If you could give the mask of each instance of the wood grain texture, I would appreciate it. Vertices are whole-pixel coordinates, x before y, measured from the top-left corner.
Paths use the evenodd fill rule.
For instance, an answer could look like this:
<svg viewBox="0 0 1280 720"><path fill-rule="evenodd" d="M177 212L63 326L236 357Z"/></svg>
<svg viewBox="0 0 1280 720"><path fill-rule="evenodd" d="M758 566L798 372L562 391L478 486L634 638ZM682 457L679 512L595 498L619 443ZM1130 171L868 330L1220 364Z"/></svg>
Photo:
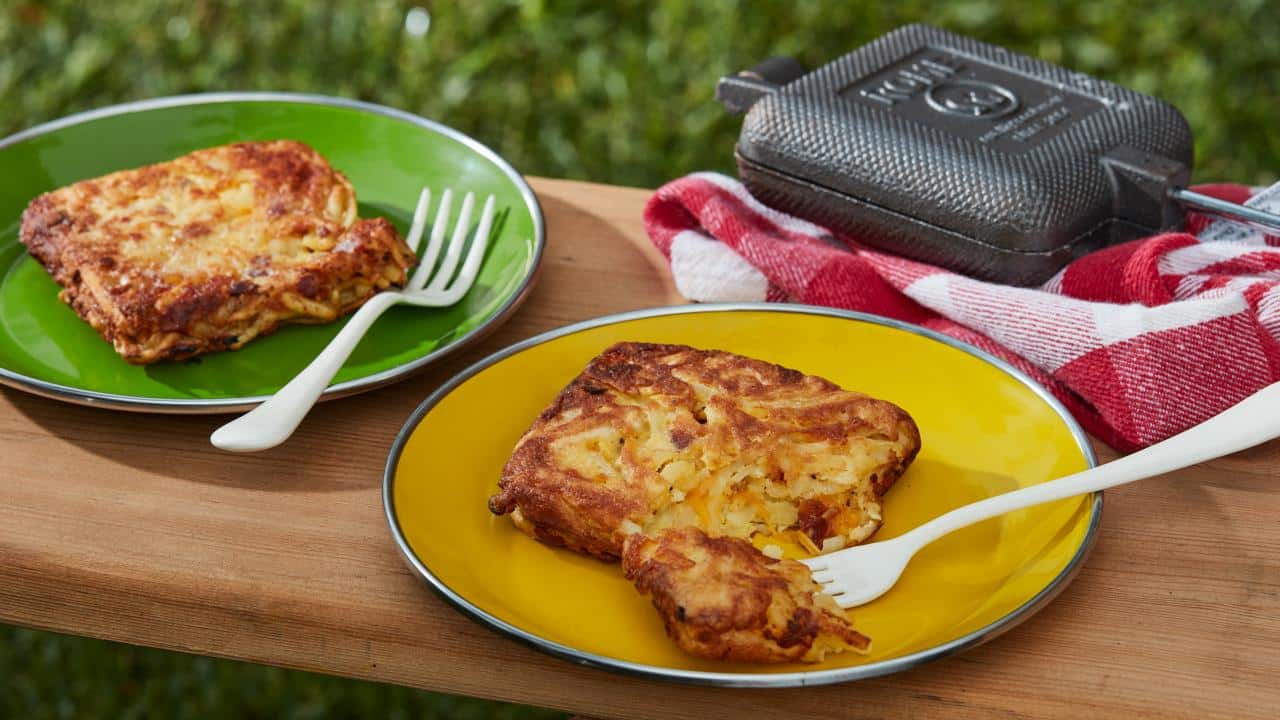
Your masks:
<svg viewBox="0 0 1280 720"><path fill-rule="evenodd" d="M210 448L207 434L226 418L131 415L62 404L7 389L0 391L0 620L56 631L564 709L589 716L708 720L715 718L1019 717L1268 717L1280 700L1273 680L1280 672L1280 445L1275 444L1108 493L1099 545L1076 581L1046 610L984 647L899 675L841 686L777 691L735 691L687 687L624 678L559 661L498 636L449 609L405 569L394 549L380 508L380 476L392 438L415 405L452 372L501 346L555 326L610 312L679 302L638 221L646 191L537 179L550 233L544 273L524 309L480 346L410 380L369 394L321 405L286 446L256 455L230 455Z"/></svg>

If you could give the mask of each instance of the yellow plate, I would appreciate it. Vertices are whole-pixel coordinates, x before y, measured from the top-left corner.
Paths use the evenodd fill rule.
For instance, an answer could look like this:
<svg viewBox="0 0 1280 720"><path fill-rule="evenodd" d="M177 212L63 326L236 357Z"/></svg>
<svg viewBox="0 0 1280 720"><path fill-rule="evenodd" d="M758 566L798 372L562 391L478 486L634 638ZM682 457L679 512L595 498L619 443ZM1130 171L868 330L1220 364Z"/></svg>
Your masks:
<svg viewBox="0 0 1280 720"><path fill-rule="evenodd" d="M899 404L913 416L922 431L922 449L917 460L886 496L884 525L875 538L888 539L959 505L1084 469L1095 462L1083 431L1045 390L998 359L949 338L916 327L847 312L783 305L702 305L611 316L556 330L506 349L469 368L430 396L408 421L392 448L384 479L384 504L395 540L411 566L451 603L480 621L552 654L610 669L688 682L738 686L780 686L837 682L897 671L985 641L1029 616L1061 590L1087 554L1101 510L1101 495L1072 499L1012 513L954 533L921 551L889 594L851 613L856 626L874 640L869 656L839 655L821 664L768 666L704 661L684 655L666 637L657 614L613 566L539 543L517 531L507 517L492 517L485 505L511 449L536 416L592 357L614 342L627 340L683 344L724 350L775 362Z"/></svg>

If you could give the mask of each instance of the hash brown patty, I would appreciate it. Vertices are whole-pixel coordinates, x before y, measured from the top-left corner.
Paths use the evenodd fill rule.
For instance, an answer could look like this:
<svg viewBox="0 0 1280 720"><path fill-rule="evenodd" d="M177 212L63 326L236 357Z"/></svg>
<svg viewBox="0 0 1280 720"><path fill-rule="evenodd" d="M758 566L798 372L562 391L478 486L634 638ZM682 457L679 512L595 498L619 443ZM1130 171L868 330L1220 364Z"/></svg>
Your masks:
<svg viewBox="0 0 1280 720"><path fill-rule="evenodd" d="M881 496L916 456L920 442L918 430L906 412L890 403L842 389L827 380L733 353L674 345L620 342L601 353L566 387L518 442L488 507L496 514L511 514L518 527L539 540L611 561L619 559L626 536L638 532L651 535L667 527L696 527L713 536L796 535L811 551L828 550L865 541L881 524Z"/></svg>
<svg viewBox="0 0 1280 720"><path fill-rule="evenodd" d="M807 567L793 560L768 558L745 539L709 536L693 527L662 530L655 538L634 534L627 539L622 560L624 572L642 594L650 597L664 624L668 636L686 653L710 659L749 662L820 662L828 655L848 651L866 653L871 640L856 630L835 601L814 582Z"/></svg>
<svg viewBox="0 0 1280 720"><path fill-rule="evenodd" d="M36 197L22 215L20 239L63 289L59 296L108 341L127 362L145 364L236 348L287 323L325 323L353 310L378 291L403 283L415 256L386 219L359 220L355 193L349 181L310 146L292 140L237 143L198 151L173 160L79 182Z"/></svg>

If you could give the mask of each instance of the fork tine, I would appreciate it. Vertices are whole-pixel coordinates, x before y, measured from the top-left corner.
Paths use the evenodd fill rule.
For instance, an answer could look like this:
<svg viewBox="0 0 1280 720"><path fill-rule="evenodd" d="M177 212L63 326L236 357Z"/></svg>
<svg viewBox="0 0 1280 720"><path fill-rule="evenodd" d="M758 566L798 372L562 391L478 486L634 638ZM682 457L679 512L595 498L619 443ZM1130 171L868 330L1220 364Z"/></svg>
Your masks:
<svg viewBox="0 0 1280 720"><path fill-rule="evenodd" d="M822 584L828 584L834 582L836 578L833 572L827 571L815 571L810 574L815 583Z"/></svg>
<svg viewBox="0 0 1280 720"><path fill-rule="evenodd" d="M812 571L819 571L828 570L832 567L829 559L820 555L812 557L799 559L800 562L808 567Z"/></svg>
<svg viewBox="0 0 1280 720"><path fill-rule="evenodd" d="M410 281L406 286L406 290L421 290L431 275L433 267L441 249L444 235L448 224L452 200L452 192L451 188L446 188L442 196L428 244L423 254L420 262Z"/></svg>
<svg viewBox="0 0 1280 720"><path fill-rule="evenodd" d="M465 197L453 234L446 249L444 259L439 270L432 278L426 289L430 292L437 292L442 291L453 275L458 263L468 234L471 215L474 203L474 193L469 192Z"/></svg>
<svg viewBox="0 0 1280 720"><path fill-rule="evenodd" d="M495 197L491 194L486 200L471 247L456 280L451 285L445 295L444 301L451 303L455 302L468 292L476 279L487 248L487 243L494 218Z"/></svg>
<svg viewBox="0 0 1280 720"><path fill-rule="evenodd" d="M416 253L425 227L425 223L431 197L431 193L429 187L423 187L414 214L410 230L406 238L406 242L410 249Z"/></svg>

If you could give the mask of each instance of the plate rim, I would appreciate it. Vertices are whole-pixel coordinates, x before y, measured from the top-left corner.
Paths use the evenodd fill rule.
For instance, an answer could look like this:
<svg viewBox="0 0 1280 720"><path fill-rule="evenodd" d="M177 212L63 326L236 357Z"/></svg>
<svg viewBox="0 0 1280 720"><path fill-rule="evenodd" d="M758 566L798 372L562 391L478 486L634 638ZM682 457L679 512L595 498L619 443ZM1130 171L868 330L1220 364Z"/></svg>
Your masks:
<svg viewBox="0 0 1280 720"><path fill-rule="evenodd" d="M695 685L740 688L771 688L819 686L881 676L910 669L987 642L1031 617L1061 592L1078 573L1096 541L1103 507L1102 492L1094 493L1086 535L1065 568L1031 598L996 621L946 643L906 655L868 664L834 669L777 673L736 673L683 670L633 662L584 651L546 639L509 623L474 605L433 574L413 552L399 524L393 501L395 472L407 442L425 415L458 386L486 369L529 348L582 331L627 321L679 314L758 311L826 316L888 327L925 337L970 354L1004 372L1046 402L1068 427L1089 467L1097 467L1097 457L1083 428L1048 390L1006 361L968 343L917 325L850 310L784 303L713 303L643 309L598 317L547 331L499 350L463 369L430 394L412 413L394 439L384 470L382 488L384 514L401 558L442 598L469 618L521 643L572 663L616 672L624 675Z"/></svg>
<svg viewBox="0 0 1280 720"><path fill-rule="evenodd" d="M0 150L65 128L119 115L183 106L244 102L273 102L338 107L396 119L456 141L493 164L514 184L533 219L534 243L530 268L517 289L493 315L461 337L420 357L370 375L336 384L326 389L320 399L331 400L373 390L410 376L428 365L483 339L506 321L527 298L541 272L546 244L545 218L536 195L525 178L497 153L473 137L436 121L397 108L348 98L318 94L272 91L231 91L184 94L144 99L79 112L25 129L0 139ZM271 394L223 398L154 398L89 390L43 380L0 366L0 384L48 398L82 405L126 411L182 414L231 413L249 410L269 398Z"/></svg>

